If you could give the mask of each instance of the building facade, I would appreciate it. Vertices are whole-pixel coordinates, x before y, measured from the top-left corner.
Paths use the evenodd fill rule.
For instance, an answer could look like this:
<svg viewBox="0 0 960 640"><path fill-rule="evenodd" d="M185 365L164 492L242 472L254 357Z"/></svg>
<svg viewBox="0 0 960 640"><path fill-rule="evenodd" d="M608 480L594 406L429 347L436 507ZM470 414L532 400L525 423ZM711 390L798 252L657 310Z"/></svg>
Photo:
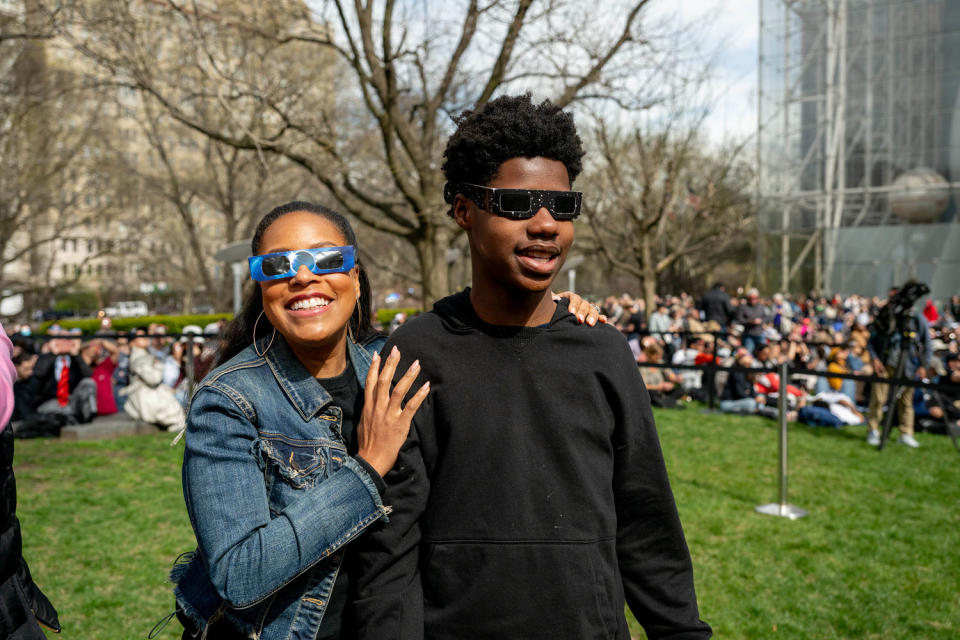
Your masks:
<svg viewBox="0 0 960 640"><path fill-rule="evenodd" d="M771 289L884 295L889 287L912 277L927 283L939 299L960 291L960 224L957 216L960 193L960 28L960 2L949 0L761 0L758 158L761 209L757 265Z"/></svg>

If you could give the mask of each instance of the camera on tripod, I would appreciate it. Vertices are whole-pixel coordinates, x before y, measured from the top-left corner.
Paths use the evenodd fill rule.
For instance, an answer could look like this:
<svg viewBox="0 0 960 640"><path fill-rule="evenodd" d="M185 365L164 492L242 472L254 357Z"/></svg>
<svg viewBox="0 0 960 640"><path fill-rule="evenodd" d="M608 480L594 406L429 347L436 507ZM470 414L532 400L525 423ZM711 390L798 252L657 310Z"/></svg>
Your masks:
<svg viewBox="0 0 960 640"><path fill-rule="evenodd" d="M904 333L915 331L916 327L912 327L913 316L911 310L916 301L929 293L930 289L926 284L913 280L907 280L888 301L886 305L877 310L874 320L875 330L879 335L885 337L883 348L879 352L881 356L886 356L892 337L897 333Z"/></svg>
<svg viewBox="0 0 960 640"><path fill-rule="evenodd" d="M893 406L903 392L910 393L906 401L912 403L912 389L901 387L900 383L905 373L908 356L912 349L918 348L923 338L920 334L920 326L912 309L916 301L931 291L925 283L909 280L891 296L886 305L877 310L874 320L873 332L876 338L876 353L885 364L895 357L897 364L892 373L892 387L887 396L886 411L883 428L877 448L882 451L889 436L893 421Z"/></svg>

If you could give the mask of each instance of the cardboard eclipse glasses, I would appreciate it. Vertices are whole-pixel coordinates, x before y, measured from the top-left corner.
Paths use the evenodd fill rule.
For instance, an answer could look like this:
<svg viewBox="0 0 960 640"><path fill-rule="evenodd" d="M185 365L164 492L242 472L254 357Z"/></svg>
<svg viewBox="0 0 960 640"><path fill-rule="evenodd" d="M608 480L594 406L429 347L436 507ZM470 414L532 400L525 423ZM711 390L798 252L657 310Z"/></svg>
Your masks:
<svg viewBox="0 0 960 640"><path fill-rule="evenodd" d="M295 276L301 265L305 266L313 273L318 275L347 272L355 266L355 249L353 246L325 247L296 250L247 257L252 279L259 282Z"/></svg>
<svg viewBox="0 0 960 640"><path fill-rule="evenodd" d="M456 194L461 193L482 209L498 216L519 220L532 218L540 208L546 208L555 220L571 220L577 217L581 211L582 192L523 189L502 189L486 187L469 183L447 183L444 188L444 200L451 205Z"/></svg>

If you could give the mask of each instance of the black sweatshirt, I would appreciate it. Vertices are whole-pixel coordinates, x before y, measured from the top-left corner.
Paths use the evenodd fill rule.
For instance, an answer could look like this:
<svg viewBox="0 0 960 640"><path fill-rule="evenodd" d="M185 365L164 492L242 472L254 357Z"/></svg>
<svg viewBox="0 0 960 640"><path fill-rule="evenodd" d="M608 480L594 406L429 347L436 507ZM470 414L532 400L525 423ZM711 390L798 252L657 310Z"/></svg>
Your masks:
<svg viewBox="0 0 960 640"><path fill-rule="evenodd" d="M472 310L468 290L437 302L433 311L408 322L392 336L383 353L396 344L404 358L398 372L418 357L422 366L421 378L431 381L431 393L415 417L414 427L395 467L386 477L385 503L394 507L388 522L377 527L359 549L355 612L360 638L434 639L483 638L623 638L630 638L623 610L625 599L650 638L709 638L710 627L699 620L690 559L667 476L646 391L624 336L611 327L583 327L561 306L546 327L502 327L485 324Z"/></svg>

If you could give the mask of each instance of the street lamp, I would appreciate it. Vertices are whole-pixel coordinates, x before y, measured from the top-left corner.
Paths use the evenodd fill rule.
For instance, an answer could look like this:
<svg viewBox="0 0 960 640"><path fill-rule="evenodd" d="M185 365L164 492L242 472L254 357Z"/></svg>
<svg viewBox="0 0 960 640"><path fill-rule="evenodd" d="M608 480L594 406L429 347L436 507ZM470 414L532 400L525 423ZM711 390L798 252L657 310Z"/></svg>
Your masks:
<svg viewBox="0 0 960 640"><path fill-rule="evenodd" d="M576 283L576 268L582 264L585 256L579 255L568 257L562 269L567 270L569 283L568 290L575 293Z"/></svg>
<svg viewBox="0 0 960 640"><path fill-rule="evenodd" d="M241 292L242 284L248 273L248 269L247 258L250 254L250 241L243 241L228 245L214 254L214 258L219 261L230 264L233 280L233 310L234 316L239 315L241 304Z"/></svg>

